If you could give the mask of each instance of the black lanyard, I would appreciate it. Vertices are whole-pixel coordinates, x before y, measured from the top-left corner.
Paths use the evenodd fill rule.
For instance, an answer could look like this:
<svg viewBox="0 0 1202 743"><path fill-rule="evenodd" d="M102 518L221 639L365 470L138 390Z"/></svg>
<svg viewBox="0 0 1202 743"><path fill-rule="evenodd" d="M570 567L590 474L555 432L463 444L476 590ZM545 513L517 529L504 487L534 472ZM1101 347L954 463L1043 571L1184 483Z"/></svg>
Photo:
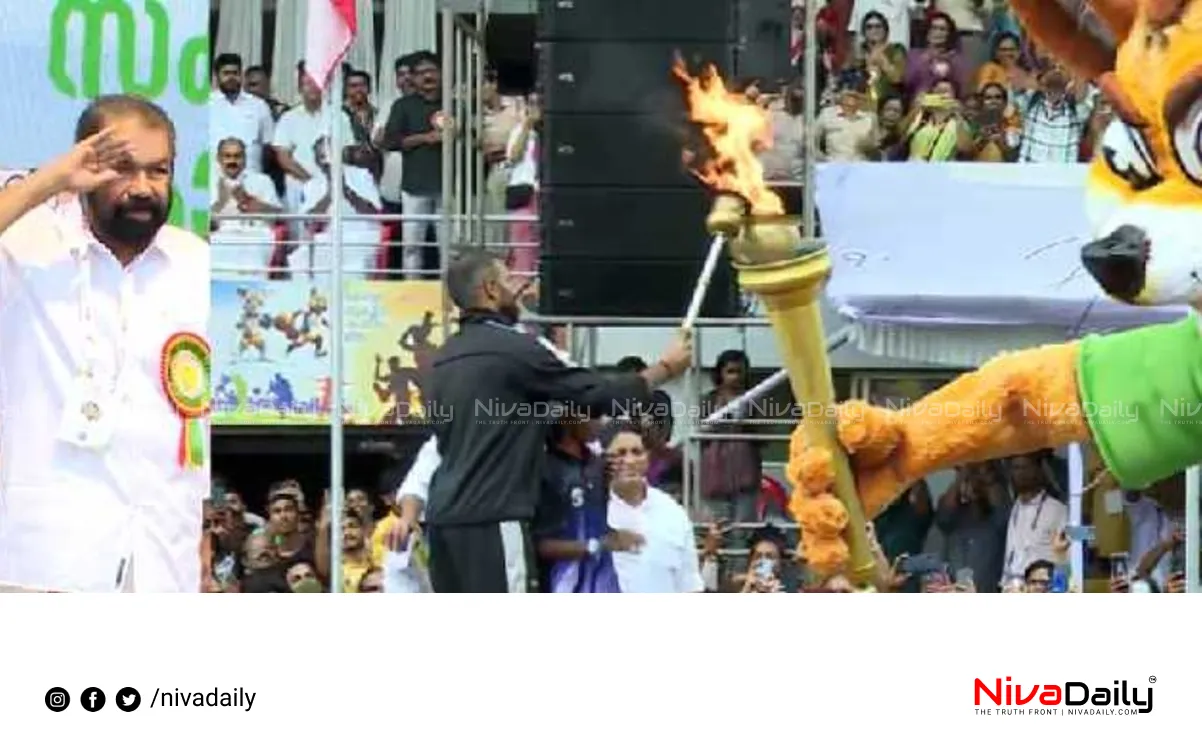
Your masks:
<svg viewBox="0 0 1202 743"><path fill-rule="evenodd" d="M1045 491L1040 494L1040 499L1035 512L1034 518L1031 525L1031 532L1036 531L1041 513L1045 502L1048 496ZM1012 511L1011 522L1012 527L1017 524L1017 518L1019 505L1017 502Z"/></svg>

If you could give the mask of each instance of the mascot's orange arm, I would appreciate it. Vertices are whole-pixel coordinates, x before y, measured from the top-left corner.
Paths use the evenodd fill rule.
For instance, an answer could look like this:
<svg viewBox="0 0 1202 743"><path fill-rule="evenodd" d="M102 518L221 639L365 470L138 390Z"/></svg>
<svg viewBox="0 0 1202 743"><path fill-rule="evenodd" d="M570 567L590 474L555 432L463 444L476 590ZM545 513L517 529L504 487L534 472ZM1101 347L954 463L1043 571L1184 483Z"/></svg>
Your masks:
<svg viewBox="0 0 1202 743"><path fill-rule="evenodd" d="M926 475L968 462L999 458L1089 440L1090 432L1077 388L1079 344L1075 342L1001 355L975 371L961 376L904 410L892 411L851 402L840 410L839 437L856 464L858 493L868 519L876 516L910 485Z"/></svg>
<svg viewBox="0 0 1202 743"><path fill-rule="evenodd" d="M1077 389L1079 343L1073 342L998 356L975 371L962 375L904 410L893 411L853 401L839 407L837 424L839 439L851 457L858 491L866 517L872 520L919 478L963 463L993 459L1088 440L1090 432ZM804 559L821 575L837 574L844 566L849 552L842 534L849 521L845 508L832 494L834 471L828 451L808 445L803 427L797 427L791 441L788 475L795 488L789 508L801 527Z"/></svg>

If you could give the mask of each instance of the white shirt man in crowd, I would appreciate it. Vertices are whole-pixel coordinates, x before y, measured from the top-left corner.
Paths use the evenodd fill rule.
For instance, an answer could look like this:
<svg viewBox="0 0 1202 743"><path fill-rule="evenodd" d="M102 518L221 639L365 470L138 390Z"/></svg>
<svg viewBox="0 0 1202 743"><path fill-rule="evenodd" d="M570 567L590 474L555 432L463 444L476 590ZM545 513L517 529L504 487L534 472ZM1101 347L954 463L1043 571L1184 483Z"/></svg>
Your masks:
<svg viewBox="0 0 1202 743"><path fill-rule="evenodd" d="M214 228L210 235L211 258L214 275L230 272L235 278L253 278L255 271L264 271L268 266L275 247L272 223L263 218L222 219L218 218L245 214L262 215L282 212L282 206L272 180L262 173L249 171L246 166L246 148L241 140L230 136L219 143L215 154L219 172L211 185L212 198L211 211Z"/></svg>
<svg viewBox="0 0 1202 743"><path fill-rule="evenodd" d="M241 56L231 53L225 53L217 56L213 65L215 84L209 103L210 129L210 144L214 152L220 142L231 137L240 140L246 147L246 169L250 172L259 173L263 172L263 147L272 143L275 124L270 106L262 99L243 90L243 66Z"/></svg>
<svg viewBox="0 0 1202 743"><path fill-rule="evenodd" d="M638 535L643 541L638 550L613 552L612 557L621 593L697 593L705 591L692 524L686 510L668 494L649 485L646 480L649 455L643 436L635 425L622 425L608 436L604 447L610 470L610 492L607 510L608 528Z"/></svg>
<svg viewBox="0 0 1202 743"><path fill-rule="evenodd" d="M376 268L376 261L381 245L381 224L376 221L364 221L347 218L342 225L343 262L344 274L367 278ZM343 185L338 196L342 201L342 214L347 217L378 214L381 209L380 195L370 170L353 164L358 147L352 147L342 169ZM328 141L322 136L314 145L315 170L312 178L303 185L301 211L307 215L323 215L329 213L334 191L330 179ZM332 267L332 237L328 223L309 224L315 230L309 255L302 258L303 264L295 260L289 262L294 269L311 270L319 276L326 275Z"/></svg>
<svg viewBox="0 0 1202 743"><path fill-rule="evenodd" d="M206 330L209 318L209 247L194 235L166 224L175 156L175 129L163 110L139 97L119 95L96 98L79 118L74 149L0 194L0 456L0 582L42 589L95 592L200 590L207 545L202 538L202 504L209 487L204 417L186 418L195 407L206 407L208 391ZM84 221L66 219L41 206L66 192L80 195ZM202 447L181 461L178 442L188 422L201 429ZM175 371L163 384L160 368Z"/></svg>
<svg viewBox="0 0 1202 743"><path fill-rule="evenodd" d="M1067 506L1049 493L1047 474L1043 467L1042 454L1014 456L1010 461L1011 482L1015 497L1008 521L1003 568L1003 583L1024 578L1028 566L1039 559L1057 563L1056 543L1067 522Z"/></svg>
<svg viewBox="0 0 1202 743"><path fill-rule="evenodd" d="M282 169L286 173L285 204L289 212L300 211L304 185L319 172L315 157L315 146L318 139L327 134L323 106L322 92L304 72L302 62L298 72L300 77L301 105L292 107L282 115L276 127L272 146ZM341 141L349 146L355 141L349 116L344 111L337 117L342 127Z"/></svg>
<svg viewBox="0 0 1202 743"><path fill-rule="evenodd" d="M1173 520L1167 516L1159 504L1139 490L1130 490L1123 493L1124 508L1129 524L1129 540L1128 544L1129 564L1137 572L1151 578L1162 590L1168 583L1175 528ZM1155 555L1149 556L1153 551L1159 555L1159 560ZM1152 563L1144 566L1145 561Z"/></svg>

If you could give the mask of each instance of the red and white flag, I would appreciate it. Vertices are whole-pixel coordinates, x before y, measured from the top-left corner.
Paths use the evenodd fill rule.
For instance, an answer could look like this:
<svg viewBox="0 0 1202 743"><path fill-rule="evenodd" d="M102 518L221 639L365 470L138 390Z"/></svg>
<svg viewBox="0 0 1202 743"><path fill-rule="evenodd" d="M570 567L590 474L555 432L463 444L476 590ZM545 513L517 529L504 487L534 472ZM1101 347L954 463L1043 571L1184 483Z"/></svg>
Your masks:
<svg viewBox="0 0 1202 743"><path fill-rule="evenodd" d="M344 58L353 42L357 29L356 0L309 0L306 32L305 61L305 71L322 91L326 89L334 71Z"/></svg>

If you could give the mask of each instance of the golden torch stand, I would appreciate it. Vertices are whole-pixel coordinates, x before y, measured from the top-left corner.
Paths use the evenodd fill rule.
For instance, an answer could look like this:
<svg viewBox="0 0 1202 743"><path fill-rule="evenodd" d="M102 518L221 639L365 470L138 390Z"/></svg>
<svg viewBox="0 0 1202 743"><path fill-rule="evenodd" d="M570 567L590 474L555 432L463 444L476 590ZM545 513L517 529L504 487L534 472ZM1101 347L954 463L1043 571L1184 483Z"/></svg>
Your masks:
<svg viewBox="0 0 1202 743"><path fill-rule="evenodd" d="M801 238L797 217L748 217L745 201L735 196L719 195L707 219L707 227L712 234L726 236L741 287L759 296L766 308L790 382L795 401L807 411L800 424L810 445L826 448L833 455L835 475L834 494L848 511L849 521L845 536L850 550L849 576L855 584L869 584L876 569L868 542L865 517L855 490L854 479L847 456L837 438L834 416L835 397L819 300L833 268L823 241Z"/></svg>

